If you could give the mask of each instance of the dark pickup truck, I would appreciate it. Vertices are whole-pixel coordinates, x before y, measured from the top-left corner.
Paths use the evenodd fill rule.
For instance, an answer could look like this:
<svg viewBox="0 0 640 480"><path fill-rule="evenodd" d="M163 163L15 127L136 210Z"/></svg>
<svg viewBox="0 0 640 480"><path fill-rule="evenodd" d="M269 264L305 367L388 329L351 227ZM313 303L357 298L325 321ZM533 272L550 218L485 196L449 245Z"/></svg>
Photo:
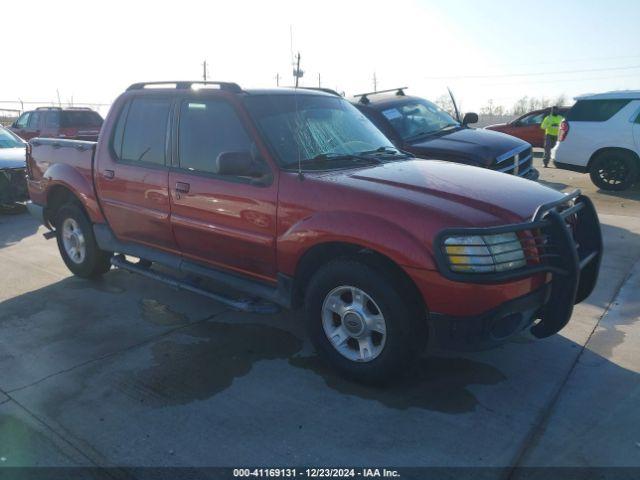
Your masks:
<svg viewBox="0 0 640 480"><path fill-rule="evenodd" d="M481 129L470 128L469 125L479 121L476 113L467 113L461 121L456 120L448 113L433 103L423 98L406 95L403 88L356 95L352 103L360 110L393 142L394 146L419 158L447 160L453 162L482 167L536 181L540 174L533 166L532 146L523 140L507 134Z"/></svg>
<svg viewBox="0 0 640 480"><path fill-rule="evenodd" d="M304 309L309 335L321 356L345 375L365 382L391 379L430 343L454 349L488 348L501 343L527 328L538 338L556 334L569 321L574 304L587 298L597 281L602 248L598 218L589 199L578 192L566 195L530 181L484 169L440 161L420 161L400 151L348 101L328 93L296 89L245 90L233 83L164 82L160 84L134 84L114 102L97 142L33 138L27 155L30 210L52 230L47 236L56 237L62 258L72 272L85 278L103 274L114 265L221 301L241 310L271 312L274 306ZM203 287L212 280L257 299L243 300Z"/></svg>

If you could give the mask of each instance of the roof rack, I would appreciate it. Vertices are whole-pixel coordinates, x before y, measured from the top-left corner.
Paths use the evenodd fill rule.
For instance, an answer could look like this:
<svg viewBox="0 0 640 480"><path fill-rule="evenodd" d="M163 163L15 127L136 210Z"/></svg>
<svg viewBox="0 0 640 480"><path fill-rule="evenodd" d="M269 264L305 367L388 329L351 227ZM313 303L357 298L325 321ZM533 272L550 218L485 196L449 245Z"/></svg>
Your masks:
<svg viewBox="0 0 640 480"><path fill-rule="evenodd" d="M404 90L409 87L400 87L396 88L376 91L359 94L354 95L354 97L360 97L359 103L366 104L370 103L368 96L392 92L396 92L396 96L405 96Z"/></svg>
<svg viewBox="0 0 640 480"><path fill-rule="evenodd" d="M296 87L293 86L285 88L295 88L307 90L312 90L319 91L337 96L342 97L342 95L336 91L332 89L323 87Z"/></svg>
<svg viewBox="0 0 640 480"><path fill-rule="evenodd" d="M66 110L72 110L89 111L94 111L89 107L80 107L70 106L72 107L67 107Z"/></svg>
<svg viewBox="0 0 640 480"><path fill-rule="evenodd" d="M37 107L36 110L54 110L58 111L63 109L60 107L50 106L46 106L48 107Z"/></svg>
<svg viewBox="0 0 640 480"><path fill-rule="evenodd" d="M174 89L189 89L196 85L217 85L222 90L226 90L235 93L241 93L242 89L237 83L231 82L205 81L156 81L152 82L146 82L134 83L127 88L127 91L132 90L140 90L152 86L167 86L174 85Z"/></svg>

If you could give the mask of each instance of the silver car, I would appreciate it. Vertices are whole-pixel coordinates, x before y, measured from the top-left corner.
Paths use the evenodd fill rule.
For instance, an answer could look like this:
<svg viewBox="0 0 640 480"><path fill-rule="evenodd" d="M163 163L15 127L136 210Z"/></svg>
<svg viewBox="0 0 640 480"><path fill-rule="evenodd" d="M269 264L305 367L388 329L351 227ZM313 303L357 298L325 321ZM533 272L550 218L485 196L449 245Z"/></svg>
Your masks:
<svg viewBox="0 0 640 480"><path fill-rule="evenodd" d="M26 182L26 143L13 133L1 126L0 127L0 211L12 211L18 209L17 202L27 200L28 196Z"/></svg>

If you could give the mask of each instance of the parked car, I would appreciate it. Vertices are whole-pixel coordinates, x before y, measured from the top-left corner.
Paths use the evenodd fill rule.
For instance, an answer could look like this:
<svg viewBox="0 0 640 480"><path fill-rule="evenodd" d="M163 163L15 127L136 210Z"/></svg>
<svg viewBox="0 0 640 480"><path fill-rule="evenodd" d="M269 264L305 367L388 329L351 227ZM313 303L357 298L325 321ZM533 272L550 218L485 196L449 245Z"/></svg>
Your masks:
<svg viewBox="0 0 640 480"><path fill-rule="evenodd" d="M576 97L576 103L567 113L565 121L561 124L558 141L551 153L552 159L556 167L589 174L593 183L603 190L621 191L629 188L640 179L640 91L615 91L605 93Z"/></svg>
<svg viewBox="0 0 640 480"><path fill-rule="evenodd" d="M461 123L435 104L425 99L406 95L403 88L356 95L352 103L374 123L392 142L394 146L419 158L437 159L483 167L533 180L539 178L539 173L532 165L532 149L530 144L502 133L470 128L469 125L479 121L476 113L467 113Z"/></svg>
<svg viewBox="0 0 640 480"><path fill-rule="evenodd" d="M4 127L0 126L0 212L7 213L20 210L15 202L23 202L28 199L26 179L25 176L26 143L21 139ZM25 210L23 204L21 210Z"/></svg>
<svg viewBox="0 0 640 480"><path fill-rule="evenodd" d="M485 127L485 129L500 132L511 135L529 143L536 148L544 148L544 132L541 128L542 121L550 112L550 108L546 108L529 112L507 123L494 124ZM564 117L568 111L570 107L564 106L558 106L558 114Z"/></svg>
<svg viewBox="0 0 640 480"><path fill-rule="evenodd" d="M262 311L270 305L221 295L165 269L220 281L242 292L288 308L303 307L309 334L320 355L346 376L367 382L393 378L423 349L429 338L440 346L459 349L486 348L500 344L526 328L539 337L555 334L569 321L574 304L587 298L596 283L602 250L599 222L590 200L576 191L569 196L533 182L485 169L440 161L427 162L402 153L346 99L326 93L299 89L243 90L235 83L163 82L163 89L150 84L134 84L114 102L97 143L35 138L28 156L30 211L52 230L65 264L78 276L91 277L105 273L112 265L212 297L241 310ZM141 258L135 264L123 255Z"/></svg>
<svg viewBox="0 0 640 480"><path fill-rule="evenodd" d="M25 140L37 137L46 138L61 138L96 141L103 122L102 117L96 112L88 108L78 108L40 107L35 110L25 112L11 125L11 130Z"/></svg>

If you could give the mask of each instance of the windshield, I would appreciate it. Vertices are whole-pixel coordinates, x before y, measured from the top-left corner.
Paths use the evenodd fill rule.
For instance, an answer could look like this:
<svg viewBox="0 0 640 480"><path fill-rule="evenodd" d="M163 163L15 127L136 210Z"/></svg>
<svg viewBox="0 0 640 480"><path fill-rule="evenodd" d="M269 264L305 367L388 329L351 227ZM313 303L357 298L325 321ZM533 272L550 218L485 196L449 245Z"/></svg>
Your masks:
<svg viewBox="0 0 640 480"><path fill-rule="evenodd" d="M364 154L387 149L395 151L393 145L369 120L347 101L338 97L320 96L304 94L296 95L259 95L249 96L245 99L247 108L272 147L280 165L286 168L298 165L298 160L307 161L323 156L326 161L328 157L341 158L351 155Z"/></svg>
<svg viewBox="0 0 640 480"><path fill-rule="evenodd" d="M7 130L0 127L0 148L13 148L24 147L25 145L19 138Z"/></svg>
<svg viewBox="0 0 640 480"><path fill-rule="evenodd" d="M457 121L452 118L448 113L433 103L423 99L413 99L399 105L381 111L382 115L387 119L403 140L409 140L440 131L450 127L456 127L460 125Z"/></svg>

